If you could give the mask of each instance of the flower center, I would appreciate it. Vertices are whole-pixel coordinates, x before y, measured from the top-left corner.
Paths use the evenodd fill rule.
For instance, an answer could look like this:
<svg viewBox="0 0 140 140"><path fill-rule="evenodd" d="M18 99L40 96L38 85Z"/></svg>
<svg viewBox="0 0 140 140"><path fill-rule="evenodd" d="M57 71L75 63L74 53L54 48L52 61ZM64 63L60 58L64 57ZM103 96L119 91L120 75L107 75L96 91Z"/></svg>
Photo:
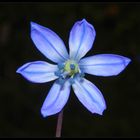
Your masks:
<svg viewBox="0 0 140 140"><path fill-rule="evenodd" d="M69 60L65 62L64 71L68 73L69 76L73 76L77 73L79 72L79 68L77 63L76 62L72 60Z"/></svg>
<svg viewBox="0 0 140 140"><path fill-rule="evenodd" d="M84 77L84 73L80 72L82 71L80 70L77 62L73 60L67 60L67 61L63 63L59 63L58 66L58 71L55 71L55 75L59 77L57 81L59 82L57 83L63 85L65 81L65 80L69 80L69 81L72 85L74 82L74 78L77 76L82 77L80 78Z"/></svg>

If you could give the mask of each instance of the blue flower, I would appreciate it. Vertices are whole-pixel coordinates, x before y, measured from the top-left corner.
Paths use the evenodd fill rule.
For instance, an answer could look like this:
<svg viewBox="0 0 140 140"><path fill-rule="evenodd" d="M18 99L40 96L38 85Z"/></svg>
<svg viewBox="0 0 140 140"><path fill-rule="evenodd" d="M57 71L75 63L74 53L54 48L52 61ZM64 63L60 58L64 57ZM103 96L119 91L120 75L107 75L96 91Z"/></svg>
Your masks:
<svg viewBox="0 0 140 140"><path fill-rule="evenodd" d="M31 22L31 37L37 49L49 59L58 64L49 64L48 62L40 61L30 62L25 64L19 68L16 72L19 73L31 82L36 83L43 83L51 81L56 80L52 86L45 100L41 109L41 113L44 117L52 115L57 113L61 111L66 104L68 100L70 93L71 85L75 94L81 103L92 113L96 113L102 115L104 110L106 109L106 104L103 96L100 90L92 83L84 78L85 73L98 76L113 76L117 75L124 70L131 60L126 57L114 54L100 54L88 57L83 58L86 54L92 47L95 39L96 33L94 27L84 19L83 20L76 22L72 28L70 33L69 40L69 56L64 43L58 35L51 30L38 24Z"/></svg>

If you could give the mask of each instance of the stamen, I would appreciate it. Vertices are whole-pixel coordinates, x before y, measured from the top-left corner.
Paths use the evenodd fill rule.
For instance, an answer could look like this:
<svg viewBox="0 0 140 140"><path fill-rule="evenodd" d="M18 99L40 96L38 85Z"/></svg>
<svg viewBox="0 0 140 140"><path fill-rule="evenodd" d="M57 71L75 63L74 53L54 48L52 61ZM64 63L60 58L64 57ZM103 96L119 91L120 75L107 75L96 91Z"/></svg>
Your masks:
<svg viewBox="0 0 140 140"><path fill-rule="evenodd" d="M63 69L64 68L64 64L63 63L59 63L58 66L59 69Z"/></svg>
<svg viewBox="0 0 140 140"><path fill-rule="evenodd" d="M59 77L61 76L61 71L55 71L54 74Z"/></svg>
<svg viewBox="0 0 140 140"><path fill-rule="evenodd" d="M57 84L63 85L65 83L65 79L61 78L59 78L57 82L59 83Z"/></svg>
<svg viewBox="0 0 140 140"><path fill-rule="evenodd" d="M67 71L63 72L62 77L65 78L69 75L69 72L65 72Z"/></svg>

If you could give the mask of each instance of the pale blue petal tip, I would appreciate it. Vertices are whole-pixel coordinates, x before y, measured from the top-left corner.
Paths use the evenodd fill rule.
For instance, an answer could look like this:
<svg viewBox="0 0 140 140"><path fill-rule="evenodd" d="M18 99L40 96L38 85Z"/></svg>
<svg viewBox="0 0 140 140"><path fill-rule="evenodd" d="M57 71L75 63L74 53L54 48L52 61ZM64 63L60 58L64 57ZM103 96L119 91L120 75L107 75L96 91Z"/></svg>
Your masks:
<svg viewBox="0 0 140 140"><path fill-rule="evenodd" d="M81 23L85 24L89 24L85 18L81 20Z"/></svg>
<svg viewBox="0 0 140 140"><path fill-rule="evenodd" d="M42 108L41 110L41 114L44 118L47 117L46 112L45 114Z"/></svg>
<svg viewBox="0 0 140 140"><path fill-rule="evenodd" d="M131 61L131 59L127 58L125 58L125 65L127 66Z"/></svg>
<svg viewBox="0 0 140 140"><path fill-rule="evenodd" d="M39 27L40 25L36 23L31 21L30 23L31 29L31 30L36 29L37 29L38 25Z"/></svg>
<svg viewBox="0 0 140 140"><path fill-rule="evenodd" d="M36 23L32 22L30 22L31 29L30 27L31 31L31 39L32 37L32 31L34 30L35 26Z"/></svg>
<svg viewBox="0 0 140 140"><path fill-rule="evenodd" d="M93 26L94 25L92 25L84 18L82 19L84 20L80 21L86 24L91 27L94 31L95 32L95 30ZM97 33L95 33L95 34L96 34Z"/></svg>
<svg viewBox="0 0 140 140"><path fill-rule="evenodd" d="M102 116L104 112L104 109L103 111L93 112L93 114L97 114Z"/></svg>
<svg viewBox="0 0 140 140"><path fill-rule="evenodd" d="M54 115L60 112L60 111L55 113L51 113L47 114L46 111L45 112L42 108L41 110L41 114L43 117L44 118L48 117L52 115Z"/></svg>
<svg viewBox="0 0 140 140"><path fill-rule="evenodd" d="M87 22L85 18L84 19L83 17L82 22Z"/></svg>
<svg viewBox="0 0 140 140"><path fill-rule="evenodd" d="M103 115L105 110L104 108L99 114L99 115Z"/></svg>
<svg viewBox="0 0 140 140"><path fill-rule="evenodd" d="M106 105L105 107L97 111L94 111L93 114L96 113L94 114L104 115L104 111L106 110Z"/></svg>
<svg viewBox="0 0 140 140"><path fill-rule="evenodd" d="M19 67L16 71L16 73L20 73L20 69Z"/></svg>
<svg viewBox="0 0 140 140"><path fill-rule="evenodd" d="M89 24L85 18L84 18L81 20L77 22L80 23L81 25L81 23L85 24Z"/></svg>
<svg viewBox="0 0 140 140"><path fill-rule="evenodd" d="M102 112L98 112L99 115L103 115L103 110Z"/></svg>
<svg viewBox="0 0 140 140"><path fill-rule="evenodd" d="M16 70L16 73L18 73L22 74L23 69L24 71L25 65L22 66L20 67ZM27 66L28 66L28 62L26 65Z"/></svg>
<svg viewBox="0 0 140 140"><path fill-rule="evenodd" d="M31 20L30 24L33 28L34 25L36 25L36 23L32 21Z"/></svg>

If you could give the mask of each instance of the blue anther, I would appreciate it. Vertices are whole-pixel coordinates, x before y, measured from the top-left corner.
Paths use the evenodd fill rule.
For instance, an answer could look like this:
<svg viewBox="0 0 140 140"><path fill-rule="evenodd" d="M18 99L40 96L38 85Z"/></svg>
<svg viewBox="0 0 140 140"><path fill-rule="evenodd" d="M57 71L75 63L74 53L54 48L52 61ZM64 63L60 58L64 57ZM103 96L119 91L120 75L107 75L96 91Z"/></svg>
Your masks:
<svg viewBox="0 0 140 140"><path fill-rule="evenodd" d="M59 84L62 85L65 83L65 79L61 78L59 78L58 81Z"/></svg>
<svg viewBox="0 0 140 140"><path fill-rule="evenodd" d="M59 71L55 71L54 74L59 77L61 76L61 72Z"/></svg>
<svg viewBox="0 0 140 140"><path fill-rule="evenodd" d="M64 64L63 63L59 63L58 66L59 69L63 69L64 68Z"/></svg>
<svg viewBox="0 0 140 140"><path fill-rule="evenodd" d="M70 64L71 71L72 70L76 69L75 68L75 65L74 64Z"/></svg>

